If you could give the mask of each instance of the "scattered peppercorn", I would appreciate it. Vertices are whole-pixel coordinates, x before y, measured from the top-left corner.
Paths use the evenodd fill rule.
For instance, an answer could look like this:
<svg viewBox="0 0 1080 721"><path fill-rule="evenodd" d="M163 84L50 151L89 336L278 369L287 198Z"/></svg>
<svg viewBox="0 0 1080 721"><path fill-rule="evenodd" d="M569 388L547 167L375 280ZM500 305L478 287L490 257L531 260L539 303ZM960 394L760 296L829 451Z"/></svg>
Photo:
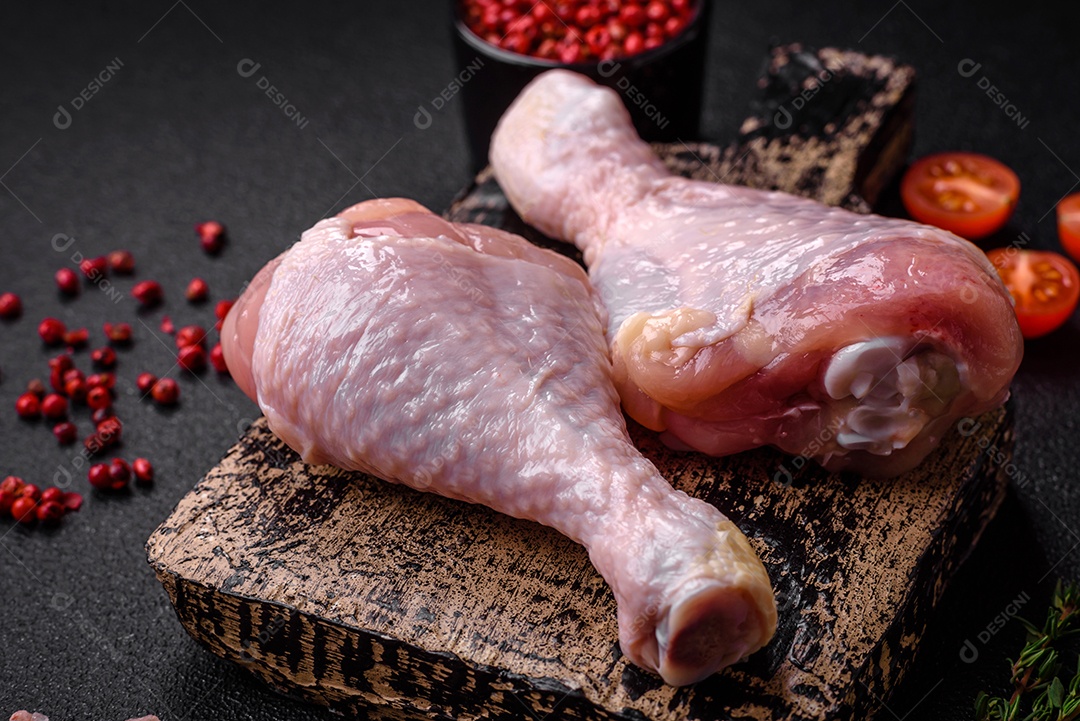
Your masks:
<svg viewBox="0 0 1080 721"><path fill-rule="evenodd" d="M0 492L7 492L11 493L16 497L21 495L25 482L21 477L9 475L0 483Z"/></svg>
<svg viewBox="0 0 1080 721"><path fill-rule="evenodd" d="M22 305L20 297L13 293L7 292L0 295L0 318L7 320L11 320L19 317L22 312Z"/></svg>
<svg viewBox="0 0 1080 721"><path fill-rule="evenodd" d="M66 353L62 353L49 359L48 364L51 370L58 372L62 375L68 371L74 368L74 361L70 354Z"/></svg>
<svg viewBox="0 0 1080 721"><path fill-rule="evenodd" d="M49 361L50 375L50 385L57 393L65 393L65 374L73 368L73 362L70 355L65 353L50 359Z"/></svg>
<svg viewBox="0 0 1080 721"><path fill-rule="evenodd" d="M183 348L189 346L200 346L204 343L207 333L202 327L195 325L182 327L176 334L175 341L178 348Z"/></svg>
<svg viewBox="0 0 1080 721"><path fill-rule="evenodd" d="M57 523L61 520L65 513L65 507L56 501L44 501L37 506L36 511L37 520L49 524Z"/></svg>
<svg viewBox="0 0 1080 721"><path fill-rule="evenodd" d="M115 387L115 374L108 372L102 372L93 374L85 379L88 389L98 387L110 390Z"/></svg>
<svg viewBox="0 0 1080 721"><path fill-rule="evenodd" d="M82 495L76 492L65 492L63 495L62 503L68 512L76 512L80 510L83 502L83 498Z"/></svg>
<svg viewBox="0 0 1080 721"><path fill-rule="evenodd" d="M91 359L95 366L102 368L111 368L115 366L117 358L115 350L110 347L106 346L91 351Z"/></svg>
<svg viewBox="0 0 1080 721"><path fill-rule="evenodd" d="M199 235L201 247L208 254L215 255L221 251L225 241L225 228L221 223L212 220L201 223L195 225L195 231Z"/></svg>
<svg viewBox="0 0 1080 721"><path fill-rule="evenodd" d="M63 373L63 389L61 393L76 402L80 403L84 401L87 388L85 376L81 370L71 368Z"/></svg>
<svg viewBox="0 0 1080 721"><path fill-rule="evenodd" d="M209 287L204 279L196 277L191 280L188 285L185 294L188 301L192 303L198 303L205 302L209 296Z"/></svg>
<svg viewBox="0 0 1080 721"><path fill-rule="evenodd" d="M171 334L175 333L175 327L172 320L169 316L164 316L161 321L160 328L161 331L167 334Z"/></svg>
<svg viewBox="0 0 1080 721"><path fill-rule="evenodd" d="M158 304L163 300L164 294L162 287L158 282L151 280L138 282L131 290L131 295L144 307L152 307Z"/></svg>
<svg viewBox="0 0 1080 721"><path fill-rule="evenodd" d="M41 493L41 503L52 501L55 502L63 502L64 492L59 488L54 486L46 489Z"/></svg>
<svg viewBox="0 0 1080 721"><path fill-rule="evenodd" d="M224 320L233 306L235 301L231 299L219 301L215 306L215 312L216 322L214 327L216 331L221 332Z"/></svg>
<svg viewBox="0 0 1080 721"><path fill-rule="evenodd" d="M104 333L109 342L115 345L125 345L131 342L132 334L132 328L130 324L126 323L105 323L103 326Z"/></svg>
<svg viewBox="0 0 1080 721"><path fill-rule="evenodd" d="M63 340L64 344L74 349L81 348L87 344L89 339L89 331L85 328L73 330L65 332Z"/></svg>
<svg viewBox="0 0 1080 721"><path fill-rule="evenodd" d="M21 496L22 489L25 484L21 478L13 476L8 476L0 484L0 516L11 512L11 508L15 500Z"/></svg>
<svg viewBox="0 0 1080 721"><path fill-rule="evenodd" d="M135 258L129 251L123 250L114 250L108 254L108 264L115 273L123 275L128 275L134 272L135 264Z"/></svg>
<svg viewBox="0 0 1080 721"><path fill-rule="evenodd" d="M233 306L236 301L229 299L218 301L215 307L215 318L219 321L223 321Z"/></svg>
<svg viewBox="0 0 1080 721"><path fill-rule="evenodd" d="M90 456L94 456L114 445L116 442L104 436L100 432L95 432L84 439L84 447L86 451Z"/></svg>
<svg viewBox="0 0 1080 721"><path fill-rule="evenodd" d="M153 373L143 372L137 378L136 385L140 393L146 394L151 392L158 379Z"/></svg>
<svg viewBox="0 0 1080 721"><path fill-rule="evenodd" d="M93 411L101 410L109 407L112 403L112 399L111 394L108 389L100 386L97 386L89 389L86 393L86 403Z"/></svg>
<svg viewBox="0 0 1080 721"><path fill-rule="evenodd" d="M221 343L215 344L210 353L210 362L216 371L220 373L228 373L228 369L224 355Z"/></svg>
<svg viewBox="0 0 1080 721"><path fill-rule="evenodd" d="M35 509L37 503L29 497L21 496L13 501L10 511L14 519L21 523L28 525L32 524L36 519Z"/></svg>
<svg viewBox="0 0 1080 721"><path fill-rule="evenodd" d="M105 447L112 446L120 441L122 430L122 424L120 420L114 416L111 416L96 424L96 434Z"/></svg>
<svg viewBox="0 0 1080 721"><path fill-rule="evenodd" d="M44 396L46 392L46 388L43 382L39 379L35 378L28 382L26 391L33 394L39 398Z"/></svg>
<svg viewBox="0 0 1080 721"><path fill-rule="evenodd" d="M195 345L189 345L179 349L177 359L179 365L189 372L197 373L205 369L207 360L205 351L201 346Z"/></svg>
<svg viewBox="0 0 1080 721"><path fill-rule="evenodd" d="M66 421L55 425L53 428L53 433L60 445L69 445L75 442L77 435L77 429L74 423Z"/></svg>
<svg viewBox="0 0 1080 721"><path fill-rule="evenodd" d="M84 402L86 397L87 387L85 380L79 376L76 375L64 381L63 394L72 400L79 403Z"/></svg>
<svg viewBox="0 0 1080 721"><path fill-rule="evenodd" d="M91 465L88 471L88 481L92 487L100 489L107 489L111 487L112 481L110 474L110 468L109 464L101 463Z"/></svg>
<svg viewBox="0 0 1080 721"><path fill-rule="evenodd" d="M161 378L153 386L151 393L154 401L160 405L168 406L177 403L179 398L179 387L175 380L168 378Z"/></svg>
<svg viewBox="0 0 1080 721"><path fill-rule="evenodd" d="M19 416L24 419L37 419L41 414L41 402L38 396L30 391L19 396L16 402L16 411Z"/></svg>
<svg viewBox="0 0 1080 721"><path fill-rule="evenodd" d="M66 267L57 270L54 277L59 290L66 295L71 296L77 295L81 288L81 284L77 275L72 269Z"/></svg>
<svg viewBox="0 0 1080 721"><path fill-rule="evenodd" d="M80 264L80 269L88 280L95 281L106 276L108 268L108 260L103 256L84 259Z"/></svg>
<svg viewBox="0 0 1080 721"><path fill-rule="evenodd" d="M131 478L131 468L127 462L122 459L117 458L112 460L109 466L109 474L111 481L111 488L114 490L119 490L126 487Z"/></svg>
<svg viewBox="0 0 1080 721"><path fill-rule="evenodd" d="M68 403L66 398L56 393L45 395L45 397L41 402L41 411L44 416L51 420L60 420L66 418L68 410Z"/></svg>
<svg viewBox="0 0 1080 721"><path fill-rule="evenodd" d="M132 469L137 483L144 484L148 484L152 482L154 478L154 468L148 459L139 457L135 459L132 464Z"/></svg>
<svg viewBox="0 0 1080 721"><path fill-rule="evenodd" d="M62 344L66 330L66 325L58 319L49 317L44 319L38 326L38 332L43 341L48 345L52 346Z"/></svg>

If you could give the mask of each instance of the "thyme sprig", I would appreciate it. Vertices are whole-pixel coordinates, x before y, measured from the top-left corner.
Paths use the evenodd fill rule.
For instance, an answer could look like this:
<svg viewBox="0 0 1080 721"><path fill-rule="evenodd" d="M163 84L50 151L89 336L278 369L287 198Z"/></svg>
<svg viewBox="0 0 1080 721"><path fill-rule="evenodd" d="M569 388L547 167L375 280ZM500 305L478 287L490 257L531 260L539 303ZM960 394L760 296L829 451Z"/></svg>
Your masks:
<svg viewBox="0 0 1080 721"><path fill-rule="evenodd" d="M1080 585L1070 583L1064 585L1059 581L1055 589L1046 619L1041 629L1020 618L1027 632L1026 642L1016 661L1011 661L1010 678L1013 690L1009 698L988 695L984 692L978 693L975 703L976 721L1075 721L1080 718L1080 658L1069 681L1063 681L1059 674L1063 665L1061 641L1080 632Z"/></svg>

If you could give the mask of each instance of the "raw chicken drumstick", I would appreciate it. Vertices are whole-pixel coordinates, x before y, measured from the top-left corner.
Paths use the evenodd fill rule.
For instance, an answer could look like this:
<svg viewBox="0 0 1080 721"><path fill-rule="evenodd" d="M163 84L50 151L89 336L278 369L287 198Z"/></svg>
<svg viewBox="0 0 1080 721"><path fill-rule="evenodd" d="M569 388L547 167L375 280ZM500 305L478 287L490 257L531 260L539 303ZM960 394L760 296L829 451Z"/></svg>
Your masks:
<svg viewBox="0 0 1080 721"><path fill-rule="evenodd" d="M448 223L410 200L366 201L314 226L292 247L260 271L225 320L222 334L225 357L236 381L262 407L271 429L309 463L328 463L543 523L584 545L617 599L620 642L629 659L675 685L693 683L761 648L774 633L777 616L769 578L744 535L712 505L674 490L630 442L612 383L600 307L583 271L572 261L492 227Z"/></svg>
<svg viewBox="0 0 1080 721"><path fill-rule="evenodd" d="M521 218L546 234L575 244L583 251L592 282L607 309L616 386L628 415L662 435L668 445L724 455L767 444L817 461L832 470L849 469L880 476L896 475L918 464L960 417L984 412L1002 404L1022 356L1022 340L1008 294L981 250L949 232L907 221L853 213L787 194L674 177L636 132L617 94L569 71L552 70L534 79L505 114L492 138L491 161L498 181Z"/></svg>

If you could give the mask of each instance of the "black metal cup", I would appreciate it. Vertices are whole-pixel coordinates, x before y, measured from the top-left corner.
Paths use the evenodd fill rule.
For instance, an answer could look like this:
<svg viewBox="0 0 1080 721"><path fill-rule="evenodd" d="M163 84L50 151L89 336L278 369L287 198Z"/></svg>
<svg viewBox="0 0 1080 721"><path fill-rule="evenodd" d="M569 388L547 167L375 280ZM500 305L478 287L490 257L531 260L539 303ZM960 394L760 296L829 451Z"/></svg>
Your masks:
<svg viewBox="0 0 1080 721"><path fill-rule="evenodd" d="M699 128L710 0L699 0L693 18L683 32L663 45L627 58L587 63L565 64L510 52L489 43L469 30L460 14L461 2L454 2L454 42L467 138L474 171L487 165L490 139L498 120L524 87L540 73L555 68L563 68L577 72L616 90L629 110L639 134L649 141L696 140Z"/></svg>

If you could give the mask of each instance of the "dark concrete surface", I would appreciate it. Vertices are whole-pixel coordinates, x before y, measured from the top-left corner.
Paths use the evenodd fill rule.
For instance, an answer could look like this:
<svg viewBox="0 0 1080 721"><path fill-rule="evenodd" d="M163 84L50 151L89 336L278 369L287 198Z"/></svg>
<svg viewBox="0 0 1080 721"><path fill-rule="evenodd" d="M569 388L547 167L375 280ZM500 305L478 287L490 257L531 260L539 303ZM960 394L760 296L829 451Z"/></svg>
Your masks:
<svg viewBox="0 0 1080 721"><path fill-rule="evenodd" d="M280 698L236 667L211 656L185 635L144 559L143 542L181 496L219 459L257 409L229 382L209 372L194 378L177 373L170 339L157 330L163 314L180 324L212 322L212 306L192 307L182 297L187 280L198 274L209 282L214 300L235 295L258 268L322 216L375 195L407 195L441 209L470 178L459 109L451 99L422 131L412 120L454 77L446 3L432 0L391 3L119 2L3 4L0 52L0 291L18 291L27 307L23 319L0 325L0 475L13 473L47 485L56 477L87 493L86 507L54 531L0 524L0 716L24 707L64 719L117 720L152 712L165 720L330 719L329 712ZM989 244L1004 245L1026 232L1032 247L1057 248L1054 203L1080 185L1078 149L1080 55L1074 42L1080 6L1043 0L1001 6L926 2L760 2L717 2L712 20L702 138L722 142L733 137L747 109L766 48L773 41L845 46L899 56L920 71L915 154L959 148L995 155L1018 171L1024 190L1014 220ZM1002 618L1012 610L1040 619L1054 578L1080 578L1080 444L1077 440L1079 321L1074 317L1066 328L1029 346L1014 388L1019 438L1012 489L1004 507L934 613L917 662L883 710L881 718L957 719L969 717L977 690L999 690L1024 634L1019 623ZM118 411L126 423L123 456L149 456L159 471L154 487L117 495L89 493L74 450L57 447L47 427L15 419L13 401L30 378L44 376L48 354L35 334L36 322L48 314L89 329L100 346L102 321L125 320L135 324L136 343L120 353ZM77 253L89 256L127 247L138 257L138 279L155 278L164 284L168 301L157 311L140 313L126 293L136 279L117 279L117 294L88 287L77 300L61 300L50 278ZM183 402L173 411L138 401L133 377L143 369L179 378ZM200 251L190 225L212 217L229 225L230 244L213 260ZM273 84L299 117L290 118L259 86ZM90 422L82 410L75 415L84 434ZM991 98L979 84L998 87L1001 98Z"/></svg>

